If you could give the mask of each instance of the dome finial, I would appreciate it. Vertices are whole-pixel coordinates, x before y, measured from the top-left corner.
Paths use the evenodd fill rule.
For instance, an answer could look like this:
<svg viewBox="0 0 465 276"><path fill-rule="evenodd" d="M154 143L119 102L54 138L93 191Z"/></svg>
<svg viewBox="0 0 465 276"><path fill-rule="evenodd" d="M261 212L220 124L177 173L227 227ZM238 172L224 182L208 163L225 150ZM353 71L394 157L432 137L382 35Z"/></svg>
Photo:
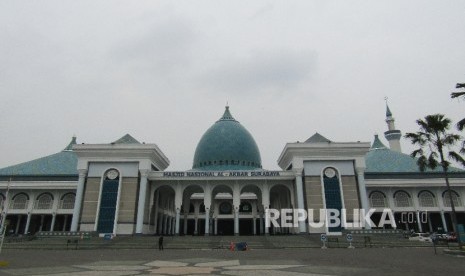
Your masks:
<svg viewBox="0 0 465 276"><path fill-rule="evenodd" d="M223 120L229 120L236 121L231 114L229 110L229 106L227 102L227 105L225 107L225 111L223 115L220 119L220 121Z"/></svg>

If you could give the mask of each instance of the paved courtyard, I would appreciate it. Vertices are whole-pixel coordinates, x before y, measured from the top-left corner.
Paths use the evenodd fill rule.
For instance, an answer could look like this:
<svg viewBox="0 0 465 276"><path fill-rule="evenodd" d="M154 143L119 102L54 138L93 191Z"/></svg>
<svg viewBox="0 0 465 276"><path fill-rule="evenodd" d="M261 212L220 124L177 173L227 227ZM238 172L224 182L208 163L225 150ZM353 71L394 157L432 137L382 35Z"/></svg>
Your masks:
<svg viewBox="0 0 465 276"><path fill-rule="evenodd" d="M224 250L166 250L162 252L153 250L79 250L75 251L35 250L4 250L0 256L0 261L8 262L8 266L0 268L0 275L64 275L69 276L88 275L227 275L277 276L282 275L392 275L396 274L409 275L465 275L465 258L442 254L442 249L436 256L431 248L368 248L366 249L335 249L253 250L245 252L232 252Z"/></svg>

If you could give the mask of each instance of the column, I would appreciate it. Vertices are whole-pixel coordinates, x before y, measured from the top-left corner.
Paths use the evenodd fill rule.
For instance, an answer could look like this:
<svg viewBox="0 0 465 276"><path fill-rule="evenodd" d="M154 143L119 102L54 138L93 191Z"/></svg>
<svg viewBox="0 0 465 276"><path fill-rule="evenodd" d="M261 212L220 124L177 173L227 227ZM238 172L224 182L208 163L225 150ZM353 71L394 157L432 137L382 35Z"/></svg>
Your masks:
<svg viewBox="0 0 465 276"><path fill-rule="evenodd" d="M234 206L234 235L237 236L239 235L239 206Z"/></svg>
<svg viewBox="0 0 465 276"><path fill-rule="evenodd" d="M163 234L163 216L164 215L160 214L158 216L157 231L158 236L159 235Z"/></svg>
<svg viewBox="0 0 465 276"><path fill-rule="evenodd" d="M150 170L140 170L141 177L140 184L139 194L138 209L137 213L136 230L136 234L142 234L143 230L144 215L145 209L146 196L147 188L147 184L148 180L147 179L149 171Z"/></svg>
<svg viewBox="0 0 465 276"><path fill-rule="evenodd" d="M447 234L448 230L448 229L445 217L444 210L441 210L440 212L443 228L444 232L446 232Z"/></svg>
<svg viewBox="0 0 465 276"><path fill-rule="evenodd" d="M356 170L358 182L358 186L361 203L361 206L367 213L370 208L368 204L368 197L367 197L365 181L364 176L364 169L366 168L358 167ZM371 229L371 226L367 224L365 225L365 229Z"/></svg>
<svg viewBox="0 0 465 276"><path fill-rule="evenodd" d="M429 211L427 214L428 218L428 222L429 232L432 233L433 233L433 229L431 219L431 214Z"/></svg>
<svg viewBox="0 0 465 276"><path fill-rule="evenodd" d="M422 226L420 218L419 212L417 209L416 213L417 225L420 233L423 232Z"/></svg>
<svg viewBox="0 0 465 276"><path fill-rule="evenodd" d="M179 235L180 221L180 210L178 207L176 210L175 232L175 235Z"/></svg>
<svg viewBox="0 0 465 276"><path fill-rule="evenodd" d="M234 235L237 236L239 235L239 212L241 200L240 197L240 187L236 180L236 182L233 188L233 198L234 218Z"/></svg>
<svg viewBox="0 0 465 276"><path fill-rule="evenodd" d="M257 217L253 216L253 235L254 235L258 234L256 232L256 218Z"/></svg>
<svg viewBox="0 0 465 276"><path fill-rule="evenodd" d="M31 216L31 212L28 212L27 219L24 231L24 234L27 235L28 233L29 228L30 224Z"/></svg>
<svg viewBox="0 0 465 276"><path fill-rule="evenodd" d="M160 194L159 189L156 193L155 198L155 204L154 224L154 229L157 234L159 234L158 230L159 214L159 192Z"/></svg>
<svg viewBox="0 0 465 276"><path fill-rule="evenodd" d="M214 221L214 235L218 235L218 218L215 218Z"/></svg>
<svg viewBox="0 0 465 276"><path fill-rule="evenodd" d="M297 197L297 208L303 210L305 209L304 202L304 194L303 189L302 176L303 168L297 168L299 169L294 169L294 170L296 177L295 181ZM306 233L306 225L305 221L299 221L299 233Z"/></svg>
<svg viewBox="0 0 465 276"><path fill-rule="evenodd" d="M209 217L210 219L210 208L207 208L206 206L205 211L205 236L208 236L209 234L210 222Z"/></svg>
<svg viewBox="0 0 465 276"><path fill-rule="evenodd" d="M163 232L162 232L165 236L167 233L167 223L168 217L167 215L163 215Z"/></svg>
<svg viewBox="0 0 465 276"><path fill-rule="evenodd" d="M54 230L54 228L56 220L56 213L53 213L52 215L52 219L50 228L50 232L53 232Z"/></svg>
<svg viewBox="0 0 465 276"><path fill-rule="evenodd" d="M71 226L71 231L74 232L78 231L78 227L80 216L81 209L84 193L84 189L85 181L87 173L87 169L80 169L79 172L79 176L75 200L75 206L74 206L72 219Z"/></svg>
<svg viewBox="0 0 465 276"><path fill-rule="evenodd" d="M42 231L44 222L44 215L41 215L41 218L39 231Z"/></svg>
<svg viewBox="0 0 465 276"><path fill-rule="evenodd" d="M187 235L188 218L187 220L188 216L188 215L186 212L184 215L184 222L183 226L184 230L183 228L184 235Z"/></svg>
<svg viewBox="0 0 465 276"><path fill-rule="evenodd" d="M16 225L15 234L18 234L21 221L22 215L18 215L17 223Z"/></svg>
<svg viewBox="0 0 465 276"><path fill-rule="evenodd" d="M68 220L68 215L64 215L64 221L62 231L66 231L66 227Z"/></svg>
<svg viewBox="0 0 465 276"><path fill-rule="evenodd" d="M199 234L198 233L198 218L196 215L195 220L194 236L195 235Z"/></svg>

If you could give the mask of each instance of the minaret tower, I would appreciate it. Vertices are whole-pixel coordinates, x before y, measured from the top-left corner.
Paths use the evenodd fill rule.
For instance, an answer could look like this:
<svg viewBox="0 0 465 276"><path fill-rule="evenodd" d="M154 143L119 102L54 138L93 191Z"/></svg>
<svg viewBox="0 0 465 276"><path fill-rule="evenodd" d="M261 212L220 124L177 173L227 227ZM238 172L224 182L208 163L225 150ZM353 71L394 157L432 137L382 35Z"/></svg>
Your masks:
<svg viewBox="0 0 465 276"><path fill-rule="evenodd" d="M395 120L392 116L392 114L386 102L386 122L388 126L388 131L384 132L385 138L388 140L390 149L394 151L401 152L403 152L401 150L400 139L402 135L400 130L396 130L394 122Z"/></svg>

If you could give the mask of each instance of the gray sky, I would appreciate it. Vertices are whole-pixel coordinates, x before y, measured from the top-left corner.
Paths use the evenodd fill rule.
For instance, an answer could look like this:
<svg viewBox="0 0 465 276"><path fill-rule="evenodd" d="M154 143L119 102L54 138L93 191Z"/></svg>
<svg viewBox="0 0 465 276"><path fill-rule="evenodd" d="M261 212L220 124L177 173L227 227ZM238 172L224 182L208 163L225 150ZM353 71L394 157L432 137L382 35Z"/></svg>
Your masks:
<svg viewBox="0 0 465 276"><path fill-rule="evenodd" d="M276 161L286 142L304 141L316 131L334 141L372 141L374 132L381 134L386 130L384 96L389 97L389 104L396 120L396 125L403 133L417 130L415 120L428 114L443 113L455 121L465 116L465 102L449 99L456 83L465 81L465 1L155 1L4 1L0 1L0 168L61 151L76 133L79 143L104 143L114 141L128 132L140 141L157 144L172 162L168 170L190 169L196 145L204 132L221 116L228 100L232 113L253 135L260 149L264 168L277 169ZM404 152L409 152L412 148L407 141L402 141Z"/></svg>

